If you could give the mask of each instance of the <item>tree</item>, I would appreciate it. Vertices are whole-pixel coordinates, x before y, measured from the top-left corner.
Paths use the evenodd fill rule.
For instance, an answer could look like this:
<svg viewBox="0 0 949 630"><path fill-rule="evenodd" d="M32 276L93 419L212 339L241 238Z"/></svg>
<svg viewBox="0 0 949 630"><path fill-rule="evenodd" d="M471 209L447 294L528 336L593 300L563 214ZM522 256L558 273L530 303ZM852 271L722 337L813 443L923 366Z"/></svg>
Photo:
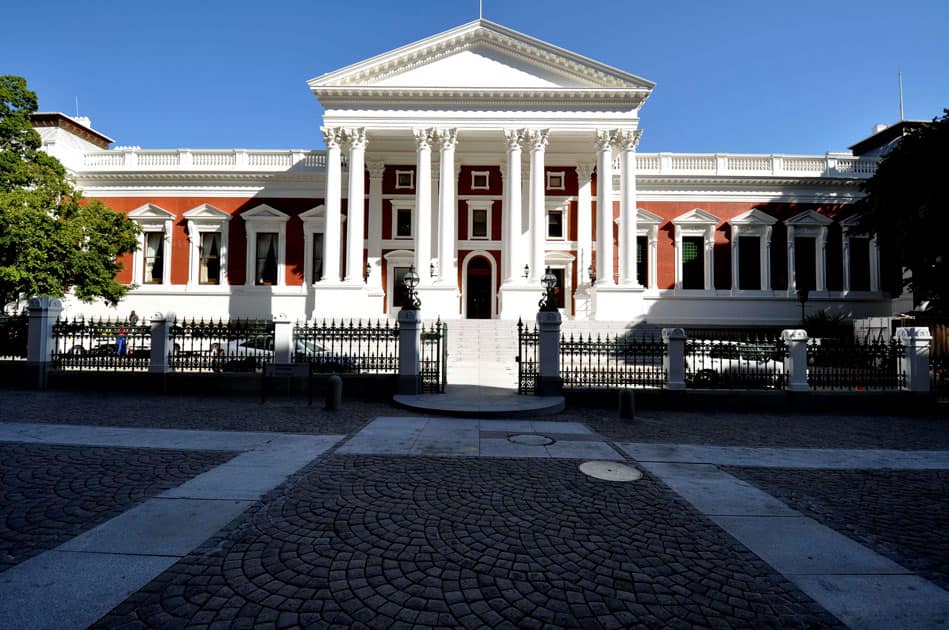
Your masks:
<svg viewBox="0 0 949 630"><path fill-rule="evenodd" d="M58 160L40 150L41 138L32 126L30 116L37 108L37 98L20 76L0 76L0 311L24 298L34 296L62 297L71 290L84 302L100 298L114 306L128 290L114 279L122 267L119 258L137 248L139 228L123 215L113 211L97 200L85 200L70 184L64 167Z"/></svg>
<svg viewBox="0 0 949 630"><path fill-rule="evenodd" d="M944 313L949 312L949 110L945 110L942 117L920 126L901 138L900 142L880 161L876 173L861 187L867 196L855 204L861 231L876 237L882 255L911 271L911 277L888 283L891 290L901 290L903 284L913 291L915 305L928 300L931 309Z"/></svg>

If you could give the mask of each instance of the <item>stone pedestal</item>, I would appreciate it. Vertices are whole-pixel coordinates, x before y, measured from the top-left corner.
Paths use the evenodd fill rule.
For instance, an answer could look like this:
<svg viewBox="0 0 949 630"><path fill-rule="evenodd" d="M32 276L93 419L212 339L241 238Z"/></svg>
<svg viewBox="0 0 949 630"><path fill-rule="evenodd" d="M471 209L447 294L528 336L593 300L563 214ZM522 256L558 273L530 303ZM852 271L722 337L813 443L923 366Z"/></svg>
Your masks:
<svg viewBox="0 0 949 630"><path fill-rule="evenodd" d="M170 330L175 321L175 316L172 312L165 314L157 313L151 317L151 343L149 373L167 373L171 371L169 360L169 354L172 349L172 344L170 340Z"/></svg>
<svg viewBox="0 0 949 630"><path fill-rule="evenodd" d="M412 395L421 393L420 368L420 342L421 312L417 310L409 310L403 309L398 313L399 331L399 371L397 391L400 394L407 394Z"/></svg>
<svg viewBox="0 0 949 630"><path fill-rule="evenodd" d="M285 314L282 314L274 316L274 352L273 363L277 365L287 365L293 362L294 349L293 346L293 324Z"/></svg>
<svg viewBox="0 0 949 630"><path fill-rule="evenodd" d="M807 380L807 346L809 338L806 330L800 329L782 330L782 339L787 345L787 355L784 361L784 369L788 379L787 386L787 391L796 392L805 392L810 390Z"/></svg>
<svg viewBox="0 0 949 630"><path fill-rule="evenodd" d="M686 334L682 328L664 328L661 332L663 341L667 346L667 350L663 360L663 366L667 376L666 389L673 390L684 390L686 386L685 381L685 357L684 357Z"/></svg>
<svg viewBox="0 0 949 630"><path fill-rule="evenodd" d="M562 320L559 312L538 311L536 317L539 335L538 357L539 365L539 372L536 393L541 396L558 396L562 394L562 383L560 373L560 349L561 327Z"/></svg>
<svg viewBox="0 0 949 630"><path fill-rule="evenodd" d="M929 362L932 337L929 329L925 327L912 327L908 328L897 328L895 337L902 343L904 351L899 363L900 370L905 374L905 383L903 389L907 391L918 392L930 392L930 385Z"/></svg>
<svg viewBox="0 0 949 630"><path fill-rule="evenodd" d="M39 389L45 389L47 385L47 376L54 347L52 329L63 310L62 304L59 299L44 297L29 299L29 313L27 359L27 383Z"/></svg>

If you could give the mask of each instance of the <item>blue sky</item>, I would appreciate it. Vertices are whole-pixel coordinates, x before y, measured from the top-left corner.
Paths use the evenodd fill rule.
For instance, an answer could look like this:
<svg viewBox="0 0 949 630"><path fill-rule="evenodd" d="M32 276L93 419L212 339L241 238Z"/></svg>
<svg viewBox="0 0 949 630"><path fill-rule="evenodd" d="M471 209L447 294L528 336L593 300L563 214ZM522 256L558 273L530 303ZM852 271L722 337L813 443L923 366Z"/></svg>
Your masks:
<svg viewBox="0 0 949 630"><path fill-rule="evenodd" d="M817 153L842 150L868 135L874 123L898 121L897 71L902 69L906 119L932 119L949 104L949 3L944 0L755 2L667 0L658 4L641 1L484 0L485 18L656 82L656 90L641 112L642 151L788 153ZM0 73L24 75L40 99L40 110L74 113L77 96L80 114L91 117L94 126L120 144L156 148L321 148L320 108L306 86L306 80L477 18L478 0L355 0L339 3L320 0L111 2L14 2L2 10L7 27L0 41Z"/></svg>

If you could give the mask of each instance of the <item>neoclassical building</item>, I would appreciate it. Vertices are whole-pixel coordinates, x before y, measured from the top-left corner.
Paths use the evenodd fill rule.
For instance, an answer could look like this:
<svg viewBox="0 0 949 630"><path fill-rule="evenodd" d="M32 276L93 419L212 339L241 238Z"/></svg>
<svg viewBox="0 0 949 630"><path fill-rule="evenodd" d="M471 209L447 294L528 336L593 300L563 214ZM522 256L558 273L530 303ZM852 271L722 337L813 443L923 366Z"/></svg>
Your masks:
<svg viewBox="0 0 949 630"><path fill-rule="evenodd" d="M421 277L419 292L426 318L533 318L546 267L557 276L557 303L566 318L690 325L794 323L800 320L799 289L808 289L808 308L827 308L860 316L889 314L895 305L881 292L880 257L874 241L854 232L845 208L876 168L876 158L839 152L819 156L639 153L640 114L654 83L485 20L475 21L308 81L324 112L322 131L326 150L149 150L115 146L85 120L52 113L34 116L47 151L61 159L85 194L127 214L142 227L141 247L126 263L120 279L135 286L118 310L204 316L258 317L281 313L297 318L395 316L405 298L401 280L412 265ZM104 307L70 303L73 312L106 313ZM858 146L872 155L873 137Z"/></svg>

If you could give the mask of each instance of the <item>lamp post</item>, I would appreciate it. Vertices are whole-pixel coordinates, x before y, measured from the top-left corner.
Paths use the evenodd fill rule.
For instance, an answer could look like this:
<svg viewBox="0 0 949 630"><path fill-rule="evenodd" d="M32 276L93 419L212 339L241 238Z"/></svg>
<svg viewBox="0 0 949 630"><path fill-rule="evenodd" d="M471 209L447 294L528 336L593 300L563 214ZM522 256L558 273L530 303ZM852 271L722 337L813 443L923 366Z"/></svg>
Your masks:
<svg viewBox="0 0 949 630"><path fill-rule="evenodd" d="M522 276L526 281L529 277L530 269L528 264L524 264Z"/></svg>
<svg viewBox="0 0 949 630"><path fill-rule="evenodd" d="M809 289L805 287L797 289L797 298L800 303L801 307L801 321L803 326L805 319L805 303L807 302L809 294Z"/></svg>
<svg viewBox="0 0 949 630"><path fill-rule="evenodd" d="M554 291L557 281L556 277L548 265L541 280L542 285L544 289L544 293L538 304L539 310L545 312L557 312L557 306Z"/></svg>
<svg viewBox="0 0 949 630"><path fill-rule="evenodd" d="M364 270L364 282L368 282L368 280L371 274L371 270L372 268L371 263L367 263Z"/></svg>
<svg viewBox="0 0 949 630"><path fill-rule="evenodd" d="M403 278L403 283L407 291L406 303L401 310L419 310L421 303L417 294L416 289L419 284L420 278L413 264Z"/></svg>
<svg viewBox="0 0 949 630"><path fill-rule="evenodd" d="M597 277L596 272L594 267L591 263L587 270L589 279L591 285L595 285Z"/></svg>

